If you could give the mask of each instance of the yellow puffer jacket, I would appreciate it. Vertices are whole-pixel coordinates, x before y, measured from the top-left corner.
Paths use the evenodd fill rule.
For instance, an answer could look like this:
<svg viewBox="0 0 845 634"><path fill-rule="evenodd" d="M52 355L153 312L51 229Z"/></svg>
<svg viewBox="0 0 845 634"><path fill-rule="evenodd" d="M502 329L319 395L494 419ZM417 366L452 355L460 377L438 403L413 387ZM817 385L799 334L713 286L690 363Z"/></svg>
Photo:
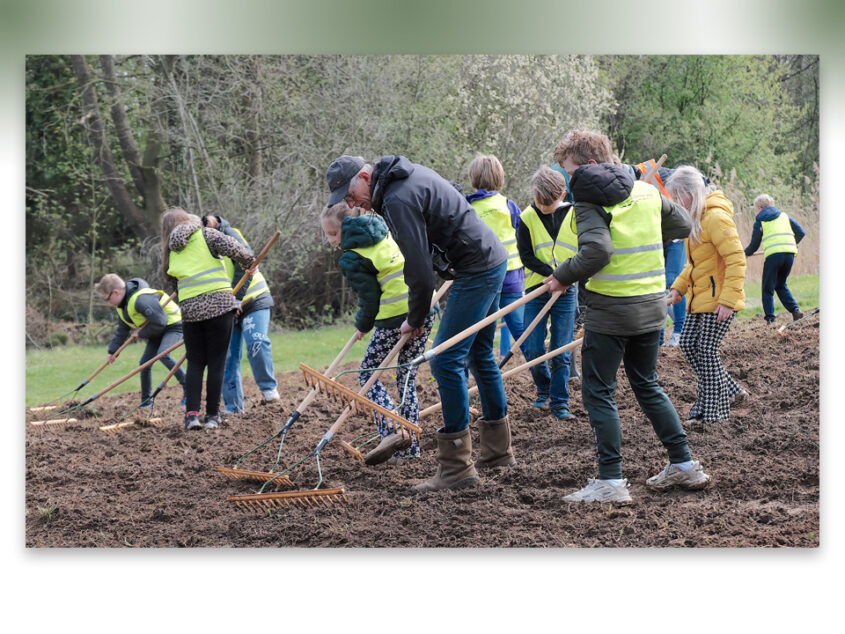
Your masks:
<svg viewBox="0 0 845 634"><path fill-rule="evenodd" d="M683 295L687 293L687 312L692 313L713 312L720 303L736 311L742 310L745 306L744 284L746 268L746 259L733 218L734 213L733 204L718 189L707 196L701 220L700 243L686 239L687 261L686 266L670 287Z"/></svg>

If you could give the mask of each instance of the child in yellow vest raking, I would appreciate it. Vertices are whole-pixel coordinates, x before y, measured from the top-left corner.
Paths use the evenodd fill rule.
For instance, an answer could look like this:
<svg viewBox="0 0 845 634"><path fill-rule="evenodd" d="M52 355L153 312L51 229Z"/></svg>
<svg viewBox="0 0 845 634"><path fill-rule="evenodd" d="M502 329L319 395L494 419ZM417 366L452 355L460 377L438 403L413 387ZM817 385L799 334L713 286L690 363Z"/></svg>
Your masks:
<svg viewBox="0 0 845 634"><path fill-rule="evenodd" d="M532 177L533 203L522 212L517 233L517 243L521 260L530 274L525 281L525 291L530 292L539 287L558 265L575 255L578 247L575 222L570 203L563 202L566 192L565 177L560 173L543 165ZM549 409L556 418L562 420L574 418L569 409L568 383L570 370L570 352L566 352L531 368L531 372L537 389L537 398L533 406L542 409ZM550 348L555 349L572 342L576 307L576 289L570 286L556 301L546 315L525 340L525 355L529 361L546 353L545 342L548 323L551 334ZM548 292L525 305L524 323L526 327L532 323L551 296Z"/></svg>
<svg viewBox="0 0 845 634"><path fill-rule="evenodd" d="M321 215L321 226L330 243L343 251L338 263L346 279L358 295L358 311L354 320L358 339L376 326L360 368L377 368L401 337L400 327L408 314L408 289L403 277L404 257L389 234L386 223L380 216L368 213L358 207L350 208L344 200L324 209ZM420 451L415 435L408 436L405 432L397 433L378 418L376 424L382 439L379 445L366 454L365 463L372 465L387 461L393 464L401 464L404 459L419 457ZM398 412L410 422L417 423L419 410L415 384L417 367L396 370L396 382L401 398L407 381L407 390ZM426 318L420 335L408 341L398 355L398 364L407 363L424 353L426 343L434 321L434 310ZM369 399L390 410L395 410L396 406L381 381L376 381L366 394ZM360 385L365 385L372 373L362 372L358 374Z"/></svg>
<svg viewBox="0 0 845 634"><path fill-rule="evenodd" d="M181 340L183 336L181 315L178 303L174 300L167 302L169 296L162 291L150 288L148 283L140 278L131 278L125 282L118 275L110 273L103 276L94 287L95 291L116 310L119 319L118 326L107 348L108 354L108 363L113 363L115 359L114 353L124 344L134 330L140 328L136 337L148 341L139 362L140 366ZM152 376L151 367L140 372L141 390L141 406L151 408ZM168 355L159 360L171 371L176 363L172 356ZM185 372L180 367L174 375L180 385L185 386Z"/></svg>
<svg viewBox="0 0 845 634"><path fill-rule="evenodd" d="M187 364L186 385L187 399L184 425L186 431L200 428L217 429L220 423L219 409L226 354L231 336L235 314L240 305L232 293L233 288L222 259L227 256L248 270L255 259L240 243L214 229L203 228L200 218L176 207L167 211L162 218L162 256L163 278L175 283L178 293L178 300L182 315ZM206 369L206 416L202 423L199 419L199 409L201 404L203 375Z"/></svg>

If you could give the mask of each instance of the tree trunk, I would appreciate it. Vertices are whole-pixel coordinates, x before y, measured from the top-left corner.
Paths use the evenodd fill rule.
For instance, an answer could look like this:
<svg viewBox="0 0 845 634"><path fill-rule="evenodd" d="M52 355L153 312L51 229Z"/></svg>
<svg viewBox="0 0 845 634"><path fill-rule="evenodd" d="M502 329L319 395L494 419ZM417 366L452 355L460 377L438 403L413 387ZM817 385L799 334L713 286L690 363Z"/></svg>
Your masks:
<svg viewBox="0 0 845 634"><path fill-rule="evenodd" d="M154 230L160 215L166 207L161 194L161 189L156 167L158 156L161 146L160 136L153 127L142 158L126 115L125 104L115 74L114 57L110 55L101 55L100 60L111 102L111 113L122 152L137 190L144 200L144 213L149 227Z"/></svg>
<svg viewBox="0 0 845 634"><path fill-rule="evenodd" d="M81 122L88 131L90 140L95 152L109 192L124 221L137 237L143 237L146 233L145 218L133 201L116 167L106 136L103 120L100 114L97 97L90 71L84 56L72 54L71 61L82 96L83 114Z"/></svg>

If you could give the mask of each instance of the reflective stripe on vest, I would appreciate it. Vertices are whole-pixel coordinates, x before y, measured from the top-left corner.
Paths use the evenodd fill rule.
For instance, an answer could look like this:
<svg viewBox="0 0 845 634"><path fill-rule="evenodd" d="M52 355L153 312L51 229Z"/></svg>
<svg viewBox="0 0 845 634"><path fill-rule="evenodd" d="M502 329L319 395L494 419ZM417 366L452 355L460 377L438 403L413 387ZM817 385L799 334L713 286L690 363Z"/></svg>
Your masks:
<svg viewBox="0 0 845 634"><path fill-rule="evenodd" d="M782 212L779 216L773 220L769 221L761 221L762 231L762 238L761 245L764 251L764 257L779 253L790 253L797 254L797 246L788 215Z"/></svg>
<svg viewBox="0 0 845 634"><path fill-rule="evenodd" d="M241 300L243 304L264 293L270 293L269 288L261 272L257 270L252 276L250 280L245 294ZM223 256L223 260L226 271L233 287L241 280L234 280L234 264L231 258ZM250 246L238 228L231 227L240 237L247 246Z"/></svg>
<svg viewBox="0 0 845 634"><path fill-rule="evenodd" d="M166 325L170 325L181 322L181 311L176 301L170 301L165 305L168 300L169 296L162 291L150 288L143 288L135 292L129 299L125 308L115 307L120 319L132 328L139 328L145 325L148 318L136 310L136 301L142 295L155 294L159 295L158 300L160 305L163 305L163 309L167 318Z"/></svg>
<svg viewBox="0 0 845 634"><path fill-rule="evenodd" d="M657 186L663 196L670 200L672 200L665 188L658 171L655 171L654 176L654 183L649 183ZM636 166L641 172L644 177L649 169L653 168L656 163L655 159L651 159L645 162L637 164Z"/></svg>
<svg viewBox="0 0 845 634"><path fill-rule="evenodd" d="M510 211L507 202L507 198L499 193L495 193L491 196L480 200L473 201L471 205L489 228L493 230L508 252L508 260L507 271L522 268L523 264L520 259L516 242L516 233L512 223Z"/></svg>
<svg viewBox="0 0 845 634"><path fill-rule="evenodd" d="M641 181L635 181L632 191L628 198L614 206L604 208L611 217L609 228L613 247L613 252L609 263L590 278L586 285L587 289L607 296L636 296L665 291L665 269L662 240L661 219L662 202L658 188Z"/></svg>
<svg viewBox="0 0 845 634"><path fill-rule="evenodd" d="M186 246L180 251L170 251L168 274L177 278L178 302L204 294L226 290L231 291L232 287L223 262L212 255L206 243L201 229L197 229L191 236Z"/></svg>
<svg viewBox="0 0 845 634"><path fill-rule="evenodd" d="M537 211L533 206L529 206L520 214L520 220L529 230L535 257L554 269L561 263L573 257L577 252L578 248L576 224L573 209L571 208L561 225L558 234L554 240L550 236ZM525 289L543 283L545 276L531 270L531 274L525 280Z"/></svg>
<svg viewBox="0 0 845 634"><path fill-rule="evenodd" d="M381 288L381 294L379 310L375 318L379 320L400 315L408 312L409 308L408 299L408 288L404 281L404 258L398 246L389 234L377 244L369 247L354 248L350 250L369 260L377 271L377 279Z"/></svg>

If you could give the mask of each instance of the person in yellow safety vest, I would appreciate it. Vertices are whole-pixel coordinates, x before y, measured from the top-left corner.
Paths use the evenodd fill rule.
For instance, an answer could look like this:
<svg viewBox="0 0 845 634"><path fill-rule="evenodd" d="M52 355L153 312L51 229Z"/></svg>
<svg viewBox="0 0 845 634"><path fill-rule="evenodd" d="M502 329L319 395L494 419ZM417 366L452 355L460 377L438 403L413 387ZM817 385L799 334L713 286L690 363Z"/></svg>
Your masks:
<svg viewBox="0 0 845 634"><path fill-rule="evenodd" d="M219 409L226 355L228 349L236 313L240 306L232 292L233 288L222 258L229 257L246 270L253 264L255 258L241 243L214 229L203 227L200 218L179 208L171 208L162 215L162 270L164 278L176 287L178 300L182 315L185 352L187 357L186 388L187 395L184 427L186 431L197 429L217 429L221 423ZM203 379L206 370L206 413L203 423L199 419Z"/></svg>
<svg viewBox="0 0 845 634"><path fill-rule="evenodd" d="M495 155L479 155L469 164L468 173L474 192L465 197L488 227L493 230L508 252L507 272L503 283L498 307L502 308L522 298L524 284L523 267L516 244L516 232L519 226L520 209L517 204L499 192L504 187L505 176L503 166ZM524 307L520 307L502 318L506 325L500 329L500 353L503 357L510 349L510 336L516 339L522 336L524 329L523 317ZM525 345L523 344L523 354L525 354Z"/></svg>
<svg viewBox="0 0 845 634"><path fill-rule="evenodd" d="M180 307L175 300L167 301L170 297L162 291L150 288L145 280L136 277L125 281L116 274L107 273L94 286L95 291L116 310L119 319L117 328L107 348L109 365L115 361L114 353L131 337L146 340L146 346L139 361L140 366L183 339ZM141 407L152 408L151 398L152 390L152 370L150 366L140 372L141 390ZM174 376L183 389L183 406L184 400L185 373L180 366ZM159 360L169 371L176 365L175 360L169 354Z"/></svg>
<svg viewBox="0 0 845 634"><path fill-rule="evenodd" d="M533 176L531 183L534 202L523 210L517 236L518 249L523 262L530 273L525 282L525 291L529 293L542 284L559 264L574 256L577 250L576 226L571 204L563 201L567 193L564 175L543 165ZM570 286L555 302L545 316L531 332L525 342L525 360L532 360L546 353L545 341L548 328L551 332L550 349L553 350L572 342L576 309L576 289ZM530 369L538 394L533 406L542 409L549 409L556 418L562 420L574 418L569 409L569 396L570 352L566 352ZM525 325L531 324L552 296L548 293L534 299L525 306Z"/></svg>
<svg viewBox="0 0 845 634"><path fill-rule="evenodd" d="M762 301L765 322L771 326L775 321L774 298L775 291L783 305L795 320L802 318L803 314L787 286L787 279L791 271L797 251L797 245L805 235L805 231L796 221L774 206L774 201L769 194L760 194L754 201L756 216L749 245L745 249L745 256L752 256L761 245L764 251L764 265L762 279Z"/></svg>
<svg viewBox="0 0 845 634"><path fill-rule="evenodd" d="M322 210L320 221L321 227L331 245L343 251L338 263L345 278L358 295L358 309L355 319L356 334L359 340L374 327L373 333L361 364L361 369L379 367L402 336L400 328L407 317L409 292L403 274L405 260L398 246L389 233L386 222L379 216L341 201ZM398 433L378 416L376 426L381 437L380 443L365 455L365 464L373 465L385 462L397 465L408 459L421 457L416 434ZM418 367L396 369L396 383L401 404L399 412L406 420L417 424L419 409L415 381ZM421 334L409 340L399 352L398 364L405 364L423 354L436 315L432 309L425 318ZM381 380L377 380L369 389L366 397L389 410L398 409ZM373 372L360 372L357 376L362 387L369 379Z"/></svg>
<svg viewBox="0 0 845 634"><path fill-rule="evenodd" d="M563 502L630 502L627 480L622 477L621 426L615 400L617 373L622 363L637 400L667 452L670 462L661 472L645 481L648 487L658 491L677 487L695 490L706 486L710 478L691 456L686 435L674 406L660 387L656 370L660 330L665 322L666 302L663 248L666 241L688 237L692 227L688 211L661 195L655 186L634 180L627 168L615 162L609 138L598 132L581 129L569 132L554 150L554 158L570 175L570 187L573 198L578 240L578 254L560 264L545 282L552 291L564 290L576 280L587 278L585 332L582 348L582 397L593 430L598 462L598 477L579 490L563 497Z"/></svg>
<svg viewBox="0 0 845 634"><path fill-rule="evenodd" d="M226 358L222 392L225 414L236 414L245 412L241 370L241 361L244 345L247 350L247 356L254 379L265 403L279 400L272 356L272 345L268 335L271 313L274 302L265 278L259 270L241 288L235 297L242 303L236 317ZM209 214L202 217L203 225L217 230L239 242L252 254L252 249L240 231L219 215ZM229 258L224 256L223 261L233 287L238 283L245 271Z"/></svg>

